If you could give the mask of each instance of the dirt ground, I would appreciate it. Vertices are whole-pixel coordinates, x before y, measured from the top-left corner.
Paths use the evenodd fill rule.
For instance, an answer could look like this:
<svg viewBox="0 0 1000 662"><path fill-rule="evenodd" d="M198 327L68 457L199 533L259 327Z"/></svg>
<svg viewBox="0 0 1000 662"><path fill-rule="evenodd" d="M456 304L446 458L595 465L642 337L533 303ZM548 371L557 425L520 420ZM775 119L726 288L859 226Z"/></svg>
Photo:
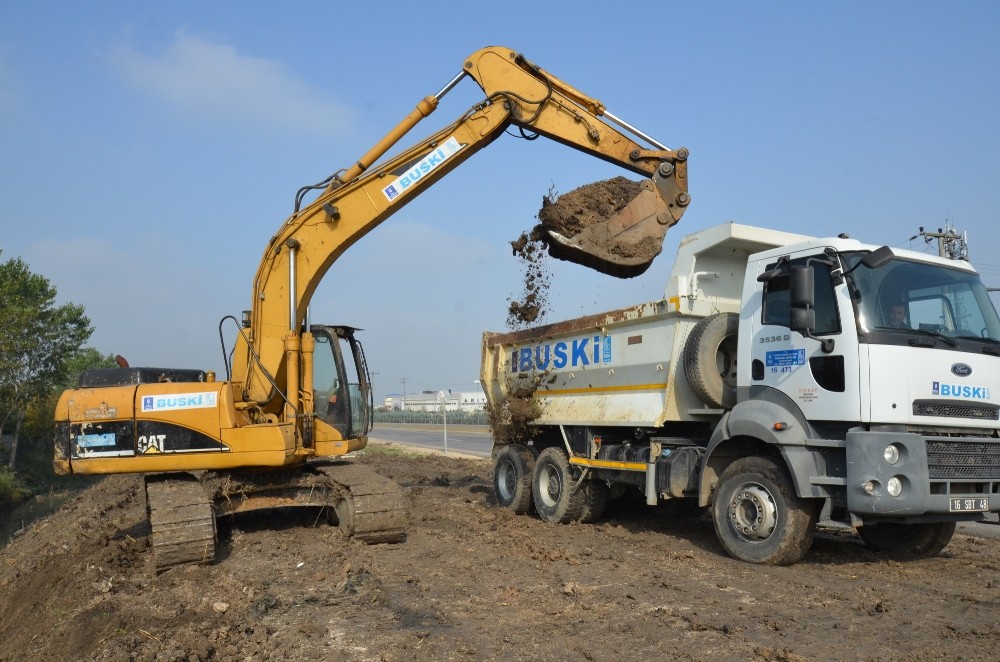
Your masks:
<svg viewBox="0 0 1000 662"><path fill-rule="evenodd" d="M217 563L153 574L141 477L111 476L72 500L62 510L35 523L0 552L0 660L566 660L995 660L1000 658L1000 549L994 541L958 535L939 558L900 563L869 552L850 531L822 530L806 560L790 567L757 567L728 559L716 542L710 521L700 518L668 519L632 501L613 501L608 517L596 524L548 525L533 516L516 516L495 506L488 461L394 452L375 445L356 459L403 484L411 502L411 529L406 543L370 546L344 539L336 528L316 521L316 514L250 519L224 524Z"/></svg>

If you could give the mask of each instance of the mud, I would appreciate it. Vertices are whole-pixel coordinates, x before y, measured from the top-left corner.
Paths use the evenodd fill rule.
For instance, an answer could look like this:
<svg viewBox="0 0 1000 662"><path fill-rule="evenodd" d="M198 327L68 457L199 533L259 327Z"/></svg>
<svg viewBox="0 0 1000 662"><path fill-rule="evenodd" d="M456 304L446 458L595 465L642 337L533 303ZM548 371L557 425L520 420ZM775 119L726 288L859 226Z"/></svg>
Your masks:
<svg viewBox="0 0 1000 662"><path fill-rule="evenodd" d="M489 426L495 445L500 446L516 443L526 443L532 436L531 423L541 415L542 411L540 402L535 393L542 379L547 378L544 373L536 372L532 376L508 381L504 397L497 401L487 401L486 410Z"/></svg>
<svg viewBox="0 0 1000 662"><path fill-rule="evenodd" d="M607 222L621 212L642 190L642 183L617 177L588 184L562 195L551 189L543 196L542 205L536 216L539 223L510 242L515 257L521 264L524 274L522 291L518 298L508 298L508 329L518 330L543 321L548 311L548 292L552 281L548 261L549 256L579 262L579 255L569 256L552 240L549 233L554 232L568 239L582 241L587 253L599 262L614 262L618 257L651 261L660 251L662 243L651 237L634 243L613 241ZM583 261L593 267L593 261Z"/></svg>
<svg viewBox="0 0 1000 662"><path fill-rule="evenodd" d="M543 197L542 206L536 216L539 223L509 243L524 272L522 293L508 299L507 326L512 330L519 330L543 321L549 311L548 296L551 280L548 258L553 257L584 265L617 277L631 277L642 273L662 249L662 237L621 235L621 227L614 234L608 221L614 218L641 193L644 183L618 177L582 186L561 196L552 189ZM569 249L552 239L550 233L556 233L576 244L577 248Z"/></svg>
<svg viewBox="0 0 1000 662"><path fill-rule="evenodd" d="M517 516L494 506L490 463L444 457L391 454L372 449L358 459L405 486L411 506L410 535L404 544L367 546L347 540L315 513L223 523L221 550L216 564L153 574L140 477L112 475L56 513L37 522L0 551L0 660L312 660L734 660L996 660L1000 644L1000 550L994 541L958 535L938 558L900 563L871 552L851 531L822 529L805 561L790 567L758 567L734 561L721 552L710 522L700 517L674 518L628 498L613 500L607 517L595 524L547 525L534 516Z"/></svg>
<svg viewBox="0 0 1000 662"><path fill-rule="evenodd" d="M567 238L573 238L585 230L603 224L620 212L638 195L641 189L641 183L622 177L612 178L585 185L563 195L555 196L550 194L543 198L543 204L538 213L538 218L545 229L556 232Z"/></svg>

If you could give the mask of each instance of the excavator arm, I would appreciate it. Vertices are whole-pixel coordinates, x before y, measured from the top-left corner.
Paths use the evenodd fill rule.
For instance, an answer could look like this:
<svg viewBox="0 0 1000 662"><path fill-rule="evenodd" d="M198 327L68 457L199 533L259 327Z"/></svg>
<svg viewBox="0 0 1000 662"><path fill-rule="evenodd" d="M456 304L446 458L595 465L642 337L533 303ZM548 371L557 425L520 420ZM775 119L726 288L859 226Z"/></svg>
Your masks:
<svg viewBox="0 0 1000 662"><path fill-rule="evenodd" d="M299 407L298 392L310 394L309 375L300 375L311 338L302 332L307 305L326 271L351 245L511 127L544 136L647 178L637 199L613 219L577 238L550 233L550 252L557 257L583 264L612 275L631 276L644 271L652 257L646 253L637 257L630 247L651 239L660 245L667 229L681 218L688 203L686 163L687 150L672 151L608 113L602 103L585 95L506 48L488 47L469 56L461 72L434 96L423 99L403 121L353 165L334 176L314 201L291 215L269 242L254 280L252 307L244 317L245 331L238 340L233 363L233 385L242 385L242 404L290 421ZM485 99L446 127L395 156L378 161L419 122L435 110L441 98L466 76L473 78L486 93ZM649 145L638 144L628 133L640 138Z"/></svg>

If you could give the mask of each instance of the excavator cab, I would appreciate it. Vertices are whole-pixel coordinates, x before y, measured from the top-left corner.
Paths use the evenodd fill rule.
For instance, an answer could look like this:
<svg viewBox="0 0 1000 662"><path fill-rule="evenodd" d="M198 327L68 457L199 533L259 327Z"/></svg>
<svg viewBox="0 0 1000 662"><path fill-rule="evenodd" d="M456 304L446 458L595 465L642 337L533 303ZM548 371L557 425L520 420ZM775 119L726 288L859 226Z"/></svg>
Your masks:
<svg viewBox="0 0 1000 662"><path fill-rule="evenodd" d="M313 364L314 415L338 430L345 439L353 439L367 434L372 426L372 397L370 381L362 345L355 335L356 328L344 326L332 326L312 325L310 329L315 340Z"/></svg>

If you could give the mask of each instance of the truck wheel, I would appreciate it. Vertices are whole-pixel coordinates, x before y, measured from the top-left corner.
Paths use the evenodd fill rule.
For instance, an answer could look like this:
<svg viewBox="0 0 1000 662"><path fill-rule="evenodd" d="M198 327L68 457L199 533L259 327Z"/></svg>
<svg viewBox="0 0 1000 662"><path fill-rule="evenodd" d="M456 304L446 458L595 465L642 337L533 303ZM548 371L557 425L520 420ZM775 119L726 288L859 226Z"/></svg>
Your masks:
<svg viewBox="0 0 1000 662"><path fill-rule="evenodd" d="M879 551L919 558L936 557L950 542L956 528L956 522L907 524L884 522L858 527L858 534L869 547Z"/></svg>
<svg viewBox="0 0 1000 662"><path fill-rule="evenodd" d="M606 482L596 480L587 480L580 488L585 494L581 513L579 521L583 523L592 523L598 521L604 514L610 495L610 489Z"/></svg>
<svg viewBox="0 0 1000 662"><path fill-rule="evenodd" d="M582 515L586 491L575 485L575 481L566 455L562 449L557 447L551 447L542 451L537 458L532 480L532 495L536 511L542 520L549 523L567 523L578 520Z"/></svg>
<svg viewBox="0 0 1000 662"><path fill-rule="evenodd" d="M752 563L768 565L789 565L801 560L812 544L818 517L818 503L797 497L786 469L770 459L761 457L746 457L731 463L721 475L712 506L712 514L718 539L727 552L736 559Z"/></svg>
<svg viewBox="0 0 1000 662"><path fill-rule="evenodd" d="M720 313L705 318L695 325L685 343L683 354L683 362L686 378L694 393L704 402L714 408L731 409L736 403L736 376L737 338L739 319L736 313Z"/></svg>
<svg viewBox="0 0 1000 662"><path fill-rule="evenodd" d="M535 457L527 446L516 444L505 446L499 450L494 463L494 492L497 503L502 507L510 510L517 514L525 514L531 510L532 504L531 484L535 463Z"/></svg>

